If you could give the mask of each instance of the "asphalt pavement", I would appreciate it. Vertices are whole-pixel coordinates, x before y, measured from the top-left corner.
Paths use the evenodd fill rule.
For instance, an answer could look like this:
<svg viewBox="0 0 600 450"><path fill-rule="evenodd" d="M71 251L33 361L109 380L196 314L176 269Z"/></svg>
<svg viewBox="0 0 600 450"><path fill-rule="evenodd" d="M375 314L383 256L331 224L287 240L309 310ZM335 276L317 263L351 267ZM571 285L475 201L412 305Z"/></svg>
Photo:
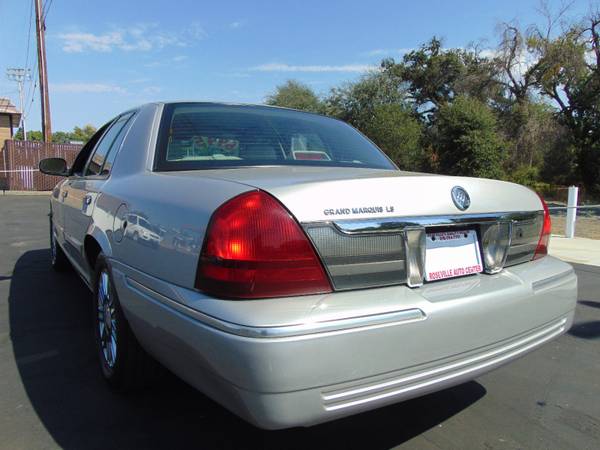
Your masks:
<svg viewBox="0 0 600 450"><path fill-rule="evenodd" d="M90 294L74 272L55 274L49 267L48 230L48 196L8 196L0 196L0 449L46 449L210 448L387 449L593 449L600 448L600 267L576 265L579 282L579 298L575 324L569 333L518 360L474 381L424 397L311 428L267 432L252 427L173 376L168 376L156 387L132 395L122 396L110 392L100 376L92 343Z"/></svg>

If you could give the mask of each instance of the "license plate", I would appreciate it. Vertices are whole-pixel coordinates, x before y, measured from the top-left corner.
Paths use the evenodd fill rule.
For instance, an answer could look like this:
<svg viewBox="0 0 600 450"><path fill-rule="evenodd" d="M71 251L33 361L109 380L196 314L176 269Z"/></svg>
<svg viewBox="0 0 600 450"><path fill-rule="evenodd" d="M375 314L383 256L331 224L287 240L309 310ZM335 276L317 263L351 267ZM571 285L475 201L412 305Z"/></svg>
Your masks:
<svg viewBox="0 0 600 450"><path fill-rule="evenodd" d="M462 231L454 231L427 233L426 238L425 281L432 281L462 276L482 272L483 268L476 230L464 230Z"/></svg>

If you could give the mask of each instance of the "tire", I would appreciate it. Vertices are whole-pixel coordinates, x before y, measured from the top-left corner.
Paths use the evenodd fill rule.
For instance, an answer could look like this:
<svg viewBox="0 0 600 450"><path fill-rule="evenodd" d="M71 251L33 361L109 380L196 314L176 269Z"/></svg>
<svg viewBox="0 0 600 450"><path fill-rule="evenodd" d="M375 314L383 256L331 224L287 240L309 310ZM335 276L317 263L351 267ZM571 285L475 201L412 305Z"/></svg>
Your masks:
<svg viewBox="0 0 600 450"><path fill-rule="evenodd" d="M95 343L99 359L102 376L113 390L121 392L126 392L139 389L148 386L162 375L163 369L141 346L134 335L123 313L114 284L110 268L102 252L97 259L95 267L93 310L93 323Z"/></svg>
<svg viewBox="0 0 600 450"><path fill-rule="evenodd" d="M50 233L49 231L50 239L50 252L51 266L55 271L59 272L63 272L70 268L70 263L67 258L64 252L56 240L55 233L54 224L53 226L52 216L50 216Z"/></svg>

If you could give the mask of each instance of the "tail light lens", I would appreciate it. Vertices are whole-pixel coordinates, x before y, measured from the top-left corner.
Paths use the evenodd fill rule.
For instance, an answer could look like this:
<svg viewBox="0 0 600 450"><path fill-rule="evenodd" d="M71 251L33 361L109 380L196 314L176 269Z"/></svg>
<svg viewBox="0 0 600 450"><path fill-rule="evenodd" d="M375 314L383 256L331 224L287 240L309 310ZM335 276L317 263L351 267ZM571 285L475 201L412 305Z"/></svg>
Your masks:
<svg viewBox="0 0 600 450"><path fill-rule="evenodd" d="M214 213L209 224L197 271L196 288L217 297L247 299L326 293L332 291L331 285L320 261L306 235L293 217L276 199L261 191L253 191L238 196L221 205Z"/></svg>
<svg viewBox="0 0 600 450"><path fill-rule="evenodd" d="M538 194L542 203L543 208L544 212L543 224L541 234L534 254L533 261L547 255L549 242L551 231L551 220L549 210L547 205L542 197Z"/></svg>

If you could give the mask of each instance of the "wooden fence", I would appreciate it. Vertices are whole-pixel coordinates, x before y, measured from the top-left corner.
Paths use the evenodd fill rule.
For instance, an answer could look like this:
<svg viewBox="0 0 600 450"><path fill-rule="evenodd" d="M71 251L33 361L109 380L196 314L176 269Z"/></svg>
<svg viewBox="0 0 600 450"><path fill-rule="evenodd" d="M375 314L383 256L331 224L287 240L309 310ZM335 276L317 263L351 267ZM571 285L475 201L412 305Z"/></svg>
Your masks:
<svg viewBox="0 0 600 450"><path fill-rule="evenodd" d="M41 191L50 190L60 181L60 177L50 176L40 173L38 167L39 161L45 158L58 157L65 159L69 166L73 163L82 146L73 144L64 144L46 143L31 141L25 141L7 140L0 153L0 189L9 190Z"/></svg>

